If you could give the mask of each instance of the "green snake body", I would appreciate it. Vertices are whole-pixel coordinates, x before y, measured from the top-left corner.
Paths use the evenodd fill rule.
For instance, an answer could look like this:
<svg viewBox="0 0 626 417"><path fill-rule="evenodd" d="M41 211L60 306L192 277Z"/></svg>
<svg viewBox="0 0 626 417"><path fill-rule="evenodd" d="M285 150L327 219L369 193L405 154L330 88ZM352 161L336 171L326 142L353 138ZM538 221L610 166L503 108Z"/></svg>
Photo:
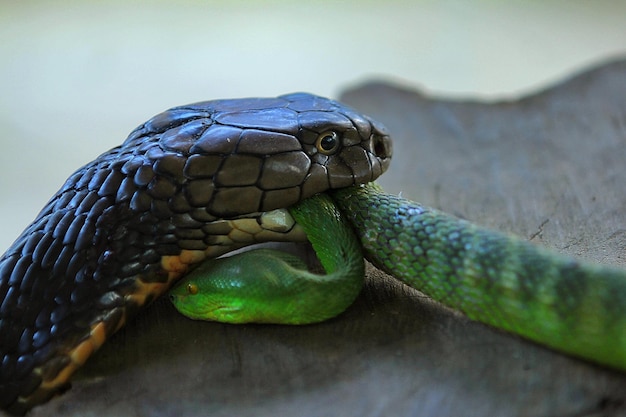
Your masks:
<svg viewBox="0 0 626 417"><path fill-rule="evenodd" d="M170 293L170 298L179 311L190 318L233 323L260 323L305 324L323 321L336 316L345 310L354 300L361 290L364 276L364 264L360 246L353 230L337 209L328 195L321 194L305 200L289 210L295 219L305 230L327 274L321 275L308 272L303 261L293 255L270 249L257 249L241 254L205 262L183 279Z"/></svg>
<svg viewBox="0 0 626 417"><path fill-rule="evenodd" d="M525 337L558 350L626 371L626 271L582 262L556 253L516 237L485 229L471 223L393 195L382 193L378 187L372 185L331 192L334 200L353 225L363 246L366 258L379 268L445 305L464 312L468 317Z"/></svg>
<svg viewBox="0 0 626 417"><path fill-rule="evenodd" d="M136 128L122 145L107 152L74 173L0 259L0 408L19 415L66 389L72 374L113 334L140 310L195 268L197 274L215 276L204 261L249 244L274 240L302 240L301 227L305 228L331 278L306 275L305 281L287 274L292 286L314 281L318 293L309 300L280 297L278 316L259 316L262 321L285 321L283 311L309 311L286 320L294 323L315 322L337 315L354 300L362 282L362 257L357 253L359 244L374 265L441 302L466 313L469 317L529 338L557 349L626 371L626 272L588 265L553 254L521 240L478 228L471 224L384 193L368 184L382 174L390 164L391 142L384 126L338 102L302 93L266 99L217 100L172 108ZM265 267L268 286L253 290L257 305L274 296L282 277ZM300 265L293 258L282 257L274 265L292 271ZM232 282L230 278L221 282L213 280L207 292L218 293ZM231 260L218 262L229 276L241 266ZM172 294L175 299L200 290L184 286ZM221 294L231 302L242 297L232 287ZM328 192L341 214L333 221L336 212L328 197L307 198ZM315 309L330 300L335 293L341 293L329 309ZM226 307L226 320L245 322ZM243 280L236 286L255 286L254 282ZM337 248L326 241L348 241ZM356 231L356 239L341 230ZM266 258L267 252L255 252L257 257Z"/></svg>

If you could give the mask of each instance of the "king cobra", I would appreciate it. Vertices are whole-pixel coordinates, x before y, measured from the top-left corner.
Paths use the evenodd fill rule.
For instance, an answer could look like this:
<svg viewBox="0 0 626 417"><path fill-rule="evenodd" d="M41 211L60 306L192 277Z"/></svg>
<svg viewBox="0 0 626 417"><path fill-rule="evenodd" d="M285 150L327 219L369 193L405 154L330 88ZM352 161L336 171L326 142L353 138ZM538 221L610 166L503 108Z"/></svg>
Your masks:
<svg viewBox="0 0 626 417"><path fill-rule="evenodd" d="M168 109L135 129L123 144L107 152L74 173L0 259L0 345L2 356L0 383L0 408L19 415L67 388L71 375L112 335L143 307L170 289L175 282L224 253L254 243L268 241L303 241L314 233L316 222L303 224L308 212L318 213L315 205L303 207L315 194L327 193L325 205L334 207L353 233L366 258L378 267L446 305L461 310L471 318L516 333L569 354L626 371L626 272L582 263L539 248L520 239L483 229L445 214L387 194L371 183L388 168L393 148L387 131L381 124L336 101L304 93L277 97L210 101Z"/></svg>
<svg viewBox="0 0 626 417"><path fill-rule="evenodd" d="M392 147L386 129L380 124L335 101L307 94L293 94L274 98L218 100L177 107L161 113L135 129L121 146L111 149L74 173L0 259L0 346L1 352L0 407L18 415L66 388L71 375L112 335L142 308L167 290L196 263L248 244L268 240L305 240L301 229L277 220L281 214L271 212L330 189L371 182L387 169Z"/></svg>

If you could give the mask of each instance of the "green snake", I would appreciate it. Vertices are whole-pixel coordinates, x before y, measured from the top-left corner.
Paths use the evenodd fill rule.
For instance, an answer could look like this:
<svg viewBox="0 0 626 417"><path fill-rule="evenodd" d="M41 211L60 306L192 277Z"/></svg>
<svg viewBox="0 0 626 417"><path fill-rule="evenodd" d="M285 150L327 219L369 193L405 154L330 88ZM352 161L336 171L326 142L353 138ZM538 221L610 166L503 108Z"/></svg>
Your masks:
<svg viewBox="0 0 626 417"><path fill-rule="evenodd" d="M302 92L274 98L218 100L171 108L134 129L126 141L75 172L0 259L0 408L19 415L66 389L72 374L113 334L143 308L189 272L206 276L212 258L253 243L269 241L305 241L308 233L316 242L315 230L338 212L337 234L345 221L358 238L341 237L357 246L374 265L447 305L465 312L468 316L591 361L626 371L626 272L588 265L543 250L518 239L492 232L400 198L385 194L370 184L389 167L392 143L383 125L338 102ZM308 277L315 281L325 280L320 298L324 300L329 288L347 292L328 312L293 322L315 322L339 313L356 297L362 276L362 260L351 243L323 254L325 243L313 243L330 278ZM204 292L191 281L182 287L188 294ZM347 263L350 276L360 275L360 279L341 281ZM299 269L299 262L289 259L280 262ZM295 308L288 298L276 302ZM326 192L328 197L307 198Z"/></svg>
<svg viewBox="0 0 626 417"><path fill-rule="evenodd" d="M237 255L206 261L186 276L170 293L170 298L177 309L183 314L193 319L208 320L230 323L249 323L306 324L323 321L335 317L350 306L361 290L365 271L360 245L353 230L337 209L332 199L327 194L320 194L309 198L289 208L290 215L304 230L328 275L320 275L308 272L306 265L297 256L271 249L256 249Z"/></svg>
<svg viewBox="0 0 626 417"><path fill-rule="evenodd" d="M626 314L622 311L626 303L626 273L622 270L582 263L515 237L488 230L438 211L401 198L383 193L381 188L372 183L362 187L330 191L331 198L312 197L290 208L293 217L304 229L329 276L309 274L302 264L292 260L292 256L262 249L210 262L189 274L172 292L172 301L180 312L191 318L235 323L250 322L268 322L284 324L310 323L336 315L337 299L345 300L344 306L350 305L363 280L362 255L355 247L350 227L356 230L366 258L379 268L444 304L464 312L468 317L520 335L568 353L626 371ZM226 315L214 314L216 304L224 309L238 310L236 314ZM312 305L291 305L301 299L310 300ZM273 264L266 270L260 264L269 261ZM244 310L239 306L250 306L254 311ZM317 295L323 291L327 298Z"/></svg>

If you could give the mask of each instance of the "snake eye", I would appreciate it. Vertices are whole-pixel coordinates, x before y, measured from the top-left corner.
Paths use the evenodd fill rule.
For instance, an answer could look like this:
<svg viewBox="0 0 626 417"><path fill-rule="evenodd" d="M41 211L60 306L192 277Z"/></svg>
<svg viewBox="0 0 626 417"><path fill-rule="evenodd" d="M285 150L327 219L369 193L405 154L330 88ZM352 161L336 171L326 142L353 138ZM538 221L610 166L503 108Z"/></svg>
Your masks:
<svg viewBox="0 0 626 417"><path fill-rule="evenodd" d="M337 133L333 131L322 132L317 138L316 143L316 149L324 155L331 155L335 153L339 149L340 145L340 141L339 137Z"/></svg>
<svg viewBox="0 0 626 417"><path fill-rule="evenodd" d="M188 283L187 286L187 292L191 295L195 295L197 294L199 290L197 285L193 283Z"/></svg>

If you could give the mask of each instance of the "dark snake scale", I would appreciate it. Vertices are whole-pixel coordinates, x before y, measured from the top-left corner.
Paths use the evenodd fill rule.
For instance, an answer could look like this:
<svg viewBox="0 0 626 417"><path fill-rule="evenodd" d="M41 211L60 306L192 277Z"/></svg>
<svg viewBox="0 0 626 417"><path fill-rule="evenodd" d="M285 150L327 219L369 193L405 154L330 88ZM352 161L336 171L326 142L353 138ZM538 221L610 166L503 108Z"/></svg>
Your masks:
<svg viewBox="0 0 626 417"><path fill-rule="evenodd" d="M392 145L383 126L335 101L302 93L266 99L240 99L211 101L173 108L160 114L135 129L121 146L110 150L74 173L0 259L0 408L19 415L65 389L73 372L138 310L162 294L194 264L232 248L223 237L231 231L221 219L244 217L258 218L261 212L287 207L307 197L323 191L373 181L389 166ZM324 141L331 137L340 139L340 150L327 156L323 151Z"/></svg>

